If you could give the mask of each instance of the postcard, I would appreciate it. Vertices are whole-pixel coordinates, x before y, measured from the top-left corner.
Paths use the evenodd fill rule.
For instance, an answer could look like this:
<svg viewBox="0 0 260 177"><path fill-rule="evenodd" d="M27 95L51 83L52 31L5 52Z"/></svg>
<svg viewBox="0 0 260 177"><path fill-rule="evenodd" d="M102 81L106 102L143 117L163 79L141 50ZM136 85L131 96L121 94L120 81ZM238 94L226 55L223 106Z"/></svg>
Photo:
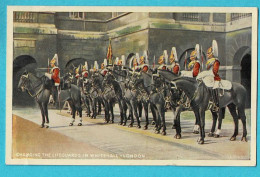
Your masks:
<svg viewBox="0 0 260 177"><path fill-rule="evenodd" d="M6 164L31 165L166 165L189 166L256 166L256 121L257 89L257 8L235 7L147 7L35 6L8 6L7 32L6 115Z"/></svg>

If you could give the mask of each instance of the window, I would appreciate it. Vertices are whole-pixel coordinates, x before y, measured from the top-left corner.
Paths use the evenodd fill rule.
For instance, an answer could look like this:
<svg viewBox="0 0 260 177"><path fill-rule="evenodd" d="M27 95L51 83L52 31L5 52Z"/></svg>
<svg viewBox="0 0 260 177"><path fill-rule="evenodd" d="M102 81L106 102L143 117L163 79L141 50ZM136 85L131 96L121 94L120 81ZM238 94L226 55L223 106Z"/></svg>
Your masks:
<svg viewBox="0 0 260 177"><path fill-rule="evenodd" d="M33 23L37 22L37 14L32 12L14 12L14 14L13 18L14 22L20 22L29 23Z"/></svg>
<svg viewBox="0 0 260 177"><path fill-rule="evenodd" d="M199 21L199 13L182 13L182 15L181 20L186 21Z"/></svg>
<svg viewBox="0 0 260 177"><path fill-rule="evenodd" d="M232 21L244 18L251 16L253 15L250 13L231 13L231 19Z"/></svg>
<svg viewBox="0 0 260 177"><path fill-rule="evenodd" d="M77 19L84 19L85 17L84 13L82 12L70 12L69 15L70 18Z"/></svg>

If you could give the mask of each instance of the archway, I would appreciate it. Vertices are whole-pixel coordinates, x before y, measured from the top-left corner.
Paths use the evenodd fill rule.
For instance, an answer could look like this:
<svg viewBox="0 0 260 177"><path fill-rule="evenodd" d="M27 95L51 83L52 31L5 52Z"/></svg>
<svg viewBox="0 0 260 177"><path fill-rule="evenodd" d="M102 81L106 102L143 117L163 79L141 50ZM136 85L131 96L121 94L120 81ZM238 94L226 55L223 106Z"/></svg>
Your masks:
<svg viewBox="0 0 260 177"><path fill-rule="evenodd" d="M21 55L14 59L13 64L13 106L34 106L35 104L35 100L25 92L18 90L18 86L19 80L21 76L24 72L26 70L29 72L35 73L36 75L36 71L37 65L36 60L32 57L28 55Z"/></svg>
<svg viewBox="0 0 260 177"><path fill-rule="evenodd" d="M251 107L251 54L247 54L243 56L241 63L241 84L246 88L247 92L247 96L246 107L249 108Z"/></svg>
<svg viewBox="0 0 260 177"><path fill-rule="evenodd" d="M69 72L74 73L75 69L81 64L81 65L85 65L86 60L88 63L89 70L90 69L92 62L92 60L88 60L83 58L75 58L70 60L66 63L65 68L65 72Z"/></svg>

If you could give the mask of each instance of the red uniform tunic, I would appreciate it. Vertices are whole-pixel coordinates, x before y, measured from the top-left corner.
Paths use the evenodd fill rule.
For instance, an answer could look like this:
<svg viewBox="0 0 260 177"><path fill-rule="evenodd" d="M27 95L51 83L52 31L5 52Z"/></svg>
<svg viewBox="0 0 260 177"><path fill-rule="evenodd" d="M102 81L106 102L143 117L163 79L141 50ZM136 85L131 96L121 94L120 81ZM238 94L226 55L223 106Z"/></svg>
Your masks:
<svg viewBox="0 0 260 177"><path fill-rule="evenodd" d="M212 67L212 69L214 76L214 80L216 81L220 81L221 79L219 75L218 76L219 67L220 63L218 59L214 58L210 59L207 63L207 70L210 70Z"/></svg>
<svg viewBox="0 0 260 177"><path fill-rule="evenodd" d="M196 62L193 67L193 77L197 77L198 73L199 75L200 69L200 63L198 62Z"/></svg>
<svg viewBox="0 0 260 177"><path fill-rule="evenodd" d="M101 73L104 77L108 71L107 69L103 69L101 72Z"/></svg>
<svg viewBox="0 0 260 177"><path fill-rule="evenodd" d="M51 77L54 81L56 83L60 83L59 73L60 71L58 67L56 67L51 70L52 76Z"/></svg>
<svg viewBox="0 0 260 177"><path fill-rule="evenodd" d="M143 70L142 68L143 72L147 72L148 70L148 66L147 65L143 66Z"/></svg>
<svg viewBox="0 0 260 177"><path fill-rule="evenodd" d="M180 69L179 65L175 65L172 70L172 71L174 74L178 74L179 73L179 69Z"/></svg>
<svg viewBox="0 0 260 177"><path fill-rule="evenodd" d="M86 71L82 72L82 74L83 78L87 78L88 77L88 73L89 72Z"/></svg>

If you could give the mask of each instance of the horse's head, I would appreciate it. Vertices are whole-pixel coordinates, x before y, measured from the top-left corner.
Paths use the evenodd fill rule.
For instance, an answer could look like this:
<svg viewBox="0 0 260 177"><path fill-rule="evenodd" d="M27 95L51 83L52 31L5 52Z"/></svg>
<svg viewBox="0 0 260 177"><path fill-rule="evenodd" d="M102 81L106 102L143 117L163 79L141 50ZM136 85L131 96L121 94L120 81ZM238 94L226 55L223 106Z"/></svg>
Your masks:
<svg viewBox="0 0 260 177"><path fill-rule="evenodd" d="M30 74L26 71L21 75L18 85L18 89L20 89L24 92L29 89L30 85L30 81L29 76Z"/></svg>
<svg viewBox="0 0 260 177"><path fill-rule="evenodd" d="M103 81L103 85L104 83L105 85L108 84L112 84L112 81L116 80L115 79L114 74L113 76L112 71L108 71L105 76Z"/></svg>

